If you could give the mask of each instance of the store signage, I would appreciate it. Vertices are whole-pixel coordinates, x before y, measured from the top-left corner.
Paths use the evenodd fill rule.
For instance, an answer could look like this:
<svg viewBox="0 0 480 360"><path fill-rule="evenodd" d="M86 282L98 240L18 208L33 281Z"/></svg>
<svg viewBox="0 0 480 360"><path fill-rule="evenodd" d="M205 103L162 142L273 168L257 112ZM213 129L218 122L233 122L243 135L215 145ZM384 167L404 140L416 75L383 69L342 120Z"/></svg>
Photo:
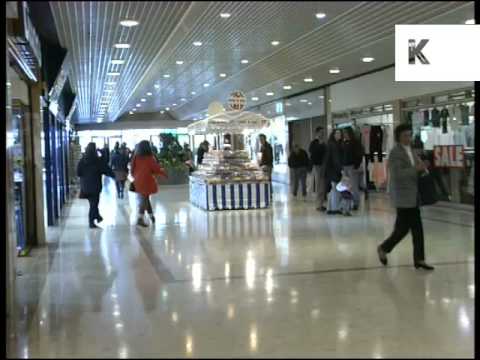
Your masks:
<svg viewBox="0 0 480 360"><path fill-rule="evenodd" d="M477 45L480 38L480 25L426 24L420 25L395 25L395 81L480 81L480 67L477 62L480 57L480 46Z"/></svg>
<svg viewBox="0 0 480 360"><path fill-rule="evenodd" d="M246 103L246 97L244 93L240 91L235 91L230 94L228 101L228 105L230 110L236 111L240 111L244 110Z"/></svg>
<svg viewBox="0 0 480 360"><path fill-rule="evenodd" d="M448 145L446 146L434 146L434 167L455 168L464 168L465 162L464 145Z"/></svg>

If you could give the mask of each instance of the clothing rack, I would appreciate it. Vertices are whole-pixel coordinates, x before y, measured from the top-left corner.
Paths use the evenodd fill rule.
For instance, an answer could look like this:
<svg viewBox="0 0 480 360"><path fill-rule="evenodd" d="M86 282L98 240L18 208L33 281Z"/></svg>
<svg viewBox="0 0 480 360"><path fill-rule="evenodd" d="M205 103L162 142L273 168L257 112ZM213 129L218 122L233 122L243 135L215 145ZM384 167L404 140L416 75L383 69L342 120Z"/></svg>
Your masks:
<svg viewBox="0 0 480 360"><path fill-rule="evenodd" d="M475 98L468 98L464 99L452 100L431 104L427 104L410 107L406 107L401 109L403 111L421 110L428 109L428 110L436 108L441 107L456 105L463 105L467 103L475 102Z"/></svg>

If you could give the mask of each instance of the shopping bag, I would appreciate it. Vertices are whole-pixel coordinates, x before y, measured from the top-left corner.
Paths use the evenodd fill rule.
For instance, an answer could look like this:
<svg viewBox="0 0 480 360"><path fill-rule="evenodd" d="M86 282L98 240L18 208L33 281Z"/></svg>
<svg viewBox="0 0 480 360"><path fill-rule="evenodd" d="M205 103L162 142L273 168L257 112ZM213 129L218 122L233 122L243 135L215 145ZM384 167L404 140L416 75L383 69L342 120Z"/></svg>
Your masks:
<svg viewBox="0 0 480 360"><path fill-rule="evenodd" d="M426 206L435 204L438 200L438 196L433 178L428 172L418 177L418 189L420 201L420 206Z"/></svg>

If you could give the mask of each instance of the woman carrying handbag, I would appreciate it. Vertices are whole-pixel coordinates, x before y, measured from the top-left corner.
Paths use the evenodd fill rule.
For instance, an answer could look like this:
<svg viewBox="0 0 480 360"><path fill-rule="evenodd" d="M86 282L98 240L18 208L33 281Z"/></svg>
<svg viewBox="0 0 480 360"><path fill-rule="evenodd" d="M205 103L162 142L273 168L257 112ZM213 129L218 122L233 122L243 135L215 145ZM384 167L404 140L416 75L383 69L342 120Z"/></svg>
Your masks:
<svg viewBox="0 0 480 360"><path fill-rule="evenodd" d="M155 177L157 174L166 178L167 176L163 169L158 164L151 148L149 141L145 140L139 143L132 160L131 171L134 180L130 186L130 190L139 194L140 200L137 225L145 227L149 226L145 223L144 216L145 210L149 215L152 223L155 223L155 218L150 200L150 196L158 191L158 185Z"/></svg>
<svg viewBox="0 0 480 360"><path fill-rule="evenodd" d="M413 250L414 265L416 269L433 270L434 268L425 262L424 245L424 235L420 209L423 200L423 204L426 205L425 201L426 193L419 194L419 189L424 191L423 181L428 178L427 169L425 165L413 151L411 147L412 137L411 127L406 124L400 124L395 130L395 139L397 144L391 151L389 155L389 186L390 196L394 207L396 208L397 214L394 230L388 239L378 246L377 251L380 261L383 265L387 265L387 254L391 252L398 243L410 232L412 233L414 252ZM427 202L431 202L430 198Z"/></svg>

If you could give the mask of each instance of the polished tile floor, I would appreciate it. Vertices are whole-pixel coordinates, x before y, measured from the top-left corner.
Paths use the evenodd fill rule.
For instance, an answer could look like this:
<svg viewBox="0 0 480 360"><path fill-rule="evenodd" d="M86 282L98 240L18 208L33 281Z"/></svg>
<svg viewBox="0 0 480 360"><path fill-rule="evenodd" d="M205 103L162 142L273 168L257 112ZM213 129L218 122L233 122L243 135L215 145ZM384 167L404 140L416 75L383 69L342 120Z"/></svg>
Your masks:
<svg viewBox="0 0 480 360"><path fill-rule="evenodd" d="M426 240L427 261L437 266L433 274L413 269L411 239L405 239L390 256L387 269L379 265L375 248L392 230L394 215L383 195L373 195L354 217L328 216L316 212L314 201L291 200L284 185L275 185L275 207L267 210L207 212L189 205L187 187L163 187L153 200L158 224L146 229L135 227L135 198L132 193L126 200L117 200L109 179L99 207L105 219L100 230L88 230L86 217L88 206L85 200L74 200L59 235L59 243L29 277L29 282L18 282L25 287L37 277L44 277L37 301L33 299L19 318L19 336L10 342L10 356L23 357L303 357L472 357L474 346L474 214L468 211L429 208L423 211Z"/></svg>

